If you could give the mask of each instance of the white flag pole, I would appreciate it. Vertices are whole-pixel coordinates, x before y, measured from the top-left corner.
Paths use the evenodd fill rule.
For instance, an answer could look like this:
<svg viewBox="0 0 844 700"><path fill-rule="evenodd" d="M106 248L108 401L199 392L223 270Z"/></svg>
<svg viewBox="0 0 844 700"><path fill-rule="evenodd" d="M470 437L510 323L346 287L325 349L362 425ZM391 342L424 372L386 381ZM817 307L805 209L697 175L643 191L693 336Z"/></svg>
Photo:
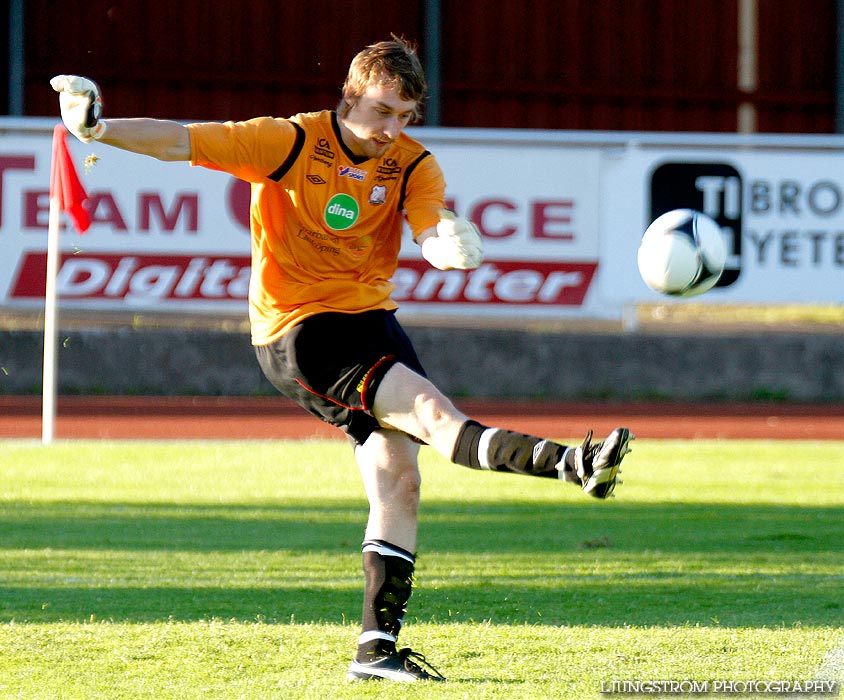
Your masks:
<svg viewBox="0 0 844 700"><path fill-rule="evenodd" d="M57 381L58 362L57 357L58 332L57 323L57 278L59 263L59 239L61 206L57 196L52 196L50 200L48 226L47 265L46 275L43 368L42 429L42 445L52 444L55 432Z"/></svg>

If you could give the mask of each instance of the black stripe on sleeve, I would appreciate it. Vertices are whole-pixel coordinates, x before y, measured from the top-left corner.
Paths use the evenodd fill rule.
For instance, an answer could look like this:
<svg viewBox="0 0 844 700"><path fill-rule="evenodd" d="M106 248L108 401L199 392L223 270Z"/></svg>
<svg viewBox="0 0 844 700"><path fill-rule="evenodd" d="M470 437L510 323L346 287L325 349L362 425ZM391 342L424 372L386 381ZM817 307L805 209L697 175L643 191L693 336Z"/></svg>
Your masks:
<svg viewBox="0 0 844 700"><path fill-rule="evenodd" d="M404 173L402 181L401 190L398 206L398 211L402 211L404 208L404 203L406 196L407 182L417 166L425 158L432 154L426 150L414 161L408 166Z"/></svg>
<svg viewBox="0 0 844 700"><path fill-rule="evenodd" d="M298 124L294 122L290 122L294 128L296 132L294 143L289 154L282 164L273 172L267 178L277 182L288 172L293 165L300 154L303 148L305 140L305 133L303 128Z"/></svg>

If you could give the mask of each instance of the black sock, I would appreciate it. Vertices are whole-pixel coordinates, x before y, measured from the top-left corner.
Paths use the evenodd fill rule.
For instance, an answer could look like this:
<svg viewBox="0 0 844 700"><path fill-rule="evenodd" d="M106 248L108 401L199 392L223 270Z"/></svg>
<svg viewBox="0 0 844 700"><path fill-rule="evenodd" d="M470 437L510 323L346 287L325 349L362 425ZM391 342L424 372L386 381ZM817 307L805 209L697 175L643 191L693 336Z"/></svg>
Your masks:
<svg viewBox="0 0 844 700"><path fill-rule="evenodd" d="M468 467L474 469L483 469L478 457L478 447L481 435L487 428L476 421L468 420L462 426L454 447L451 461L459 465Z"/></svg>
<svg viewBox="0 0 844 700"><path fill-rule="evenodd" d="M362 622L362 633L359 638L357 660L363 662L377 657L396 652L396 642L412 590L415 556L403 549L382 540L366 540L363 544L363 566L365 581Z"/></svg>
<svg viewBox="0 0 844 700"><path fill-rule="evenodd" d="M558 467L569 466L569 462L573 463L573 450L566 451L567 447L554 442L512 431L495 428L488 428L475 421L469 420L461 427L452 455L452 462L475 469L488 469L494 471L505 471L552 478L560 478L562 474ZM566 459L564 464L560 464L565 454Z"/></svg>

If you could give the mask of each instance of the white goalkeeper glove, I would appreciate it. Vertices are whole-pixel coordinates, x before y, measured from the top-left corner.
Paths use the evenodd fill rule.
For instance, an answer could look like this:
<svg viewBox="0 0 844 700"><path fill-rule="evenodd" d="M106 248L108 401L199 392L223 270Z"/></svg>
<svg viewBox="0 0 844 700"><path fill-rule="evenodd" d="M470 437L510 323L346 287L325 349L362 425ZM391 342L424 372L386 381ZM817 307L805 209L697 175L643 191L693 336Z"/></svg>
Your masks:
<svg viewBox="0 0 844 700"><path fill-rule="evenodd" d="M106 130L106 123L100 120L103 104L98 85L93 81L85 77L70 75L58 75L51 79L50 83L54 90L60 93L59 97L62 120L69 131L81 141L85 143L103 138Z"/></svg>
<svg viewBox="0 0 844 700"><path fill-rule="evenodd" d="M439 270L458 269L473 269L478 267L483 260L483 247L481 235L476 226L466 218L456 216L453 212L443 209L440 213L440 220L436 226L437 235L426 238L422 243L422 256L432 265Z"/></svg>

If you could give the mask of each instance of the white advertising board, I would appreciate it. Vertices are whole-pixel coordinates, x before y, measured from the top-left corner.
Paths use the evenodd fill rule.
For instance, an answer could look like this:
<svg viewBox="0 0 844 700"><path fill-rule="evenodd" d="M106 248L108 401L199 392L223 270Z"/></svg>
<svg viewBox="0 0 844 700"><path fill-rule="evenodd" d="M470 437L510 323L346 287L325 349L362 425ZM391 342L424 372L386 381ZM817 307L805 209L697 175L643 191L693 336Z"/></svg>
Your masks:
<svg viewBox="0 0 844 700"><path fill-rule="evenodd" d="M66 220L61 236L62 257L57 283L62 308L149 310L244 311L249 271L249 237L239 196L248 196L248 188L221 174L180 163L165 163L102 146L81 144L71 137L67 143L89 197L88 204L93 222L88 232L79 236ZM36 306L43 302L45 274L51 131L42 135L4 136L0 142L0 173L2 180L2 219L0 223L0 297L5 306ZM88 170L82 165L90 154L99 158Z"/></svg>
<svg viewBox="0 0 844 700"><path fill-rule="evenodd" d="M476 271L436 271L420 258L414 244L406 237L399 271L395 277L397 299L407 313L461 313L479 315L559 316L614 316L614 311L600 304L597 296L599 183L600 150L593 147L556 148L542 139L523 142L503 141L493 136L471 141L454 137L458 134L439 131L417 135L436 156L447 178L447 206L476 222L484 237L485 261Z"/></svg>
<svg viewBox="0 0 844 700"><path fill-rule="evenodd" d="M608 304L666 300L645 287L636 268L636 253L643 228L657 215L672 208L691 207L712 216L722 226L729 253L727 268L717 287L703 296L694 298L694 303L733 304L841 303L844 299L844 141L840 138L756 137L750 146L713 137L708 143L663 145L640 144L615 153L608 152L602 161L601 292ZM614 254L603 255L604 246Z"/></svg>
<svg viewBox="0 0 844 700"><path fill-rule="evenodd" d="M439 271L430 267L406 234L395 281L395 296L407 316L459 316L620 319L625 305L674 300L649 291L639 277L635 257L642 231L656 215L674 207L693 207L713 216L721 224L731 255L721 284L694 303L840 303L844 294L844 140L840 137L797 137L517 131L419 128L411 131L436 155L446 175L448 205L477 223L485 237L485 262L475 271ZM86 235L64 229L58 287L63 309L245 313L249 274L248 185L228 176L182 163L164 163L97 144L86 145L67 139L88 194L93 223ZM0 308L36 308L43 304L47 229L49 168L53 119L0 119ZM90 154L100 159L87 170L82 165Z"/></svg>
<svg viewBox="0 0 844 700"><path fill-rule="evenodd" d="M428 266L406 232L394 294L407 315L457 315L607 316L615 313L597 301L595 274L598 267L598 172L601 151L594 148L549 148L547 143L464 143L452 133L431 146L448 177L447 198L451 208L476 220L486 237L486 260L478 270L441 272ZM89 196L93 225L84 236L66 227L61 236L63 253L58 278L59 303L65 308L217 312L245 312L249 270L248 185L223 174L179 163L164 163L97 144L84 145L71 138L67 142ZM52 121L46 121L43 129L21 134L9 128L0 139L0 185L3 194L0 215L0 304L7 307L37 307L43 299ZM86 170L81 166L92 154L99 160Z"/></svg>

